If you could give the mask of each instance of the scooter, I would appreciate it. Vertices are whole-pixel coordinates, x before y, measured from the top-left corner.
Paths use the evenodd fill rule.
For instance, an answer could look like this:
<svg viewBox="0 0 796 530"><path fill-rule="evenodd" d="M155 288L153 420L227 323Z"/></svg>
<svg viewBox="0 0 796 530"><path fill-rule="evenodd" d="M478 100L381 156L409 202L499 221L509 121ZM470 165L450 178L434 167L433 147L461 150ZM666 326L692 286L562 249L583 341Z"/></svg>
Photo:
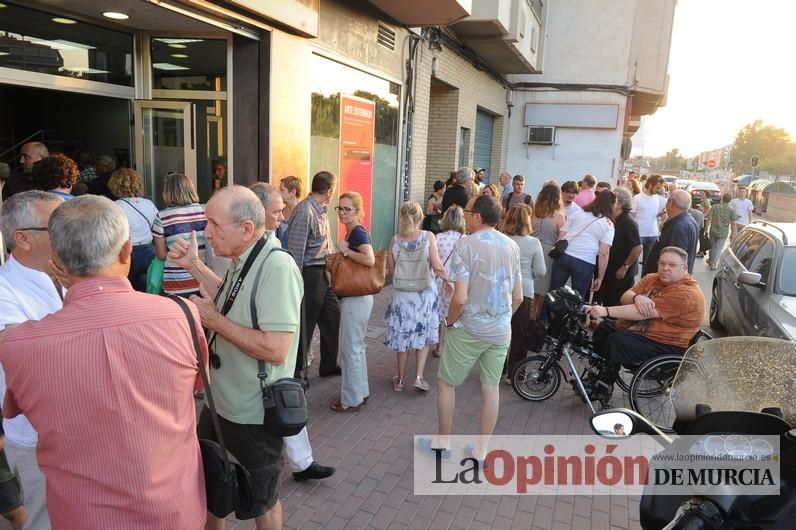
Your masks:
<svg viewBox="0 0 796 530"><path fill-rule="evenodd" d="M686 486L680 495L664 494L663 486L648 478L640 504L640 522L643 530L784 530L796 527L796 343L775 339L748 337L733 337L699 342L687 351L672 384L670 395L675 412L674 435L667 435L642 416L628 409L605 410L592 415L591 426L598 435L617 440L623 436L645 434L656 436L665 449L658 455L694 455L700 459L779 462L771 482L762 480L763 490L729 486L724 484Z"/></svg>

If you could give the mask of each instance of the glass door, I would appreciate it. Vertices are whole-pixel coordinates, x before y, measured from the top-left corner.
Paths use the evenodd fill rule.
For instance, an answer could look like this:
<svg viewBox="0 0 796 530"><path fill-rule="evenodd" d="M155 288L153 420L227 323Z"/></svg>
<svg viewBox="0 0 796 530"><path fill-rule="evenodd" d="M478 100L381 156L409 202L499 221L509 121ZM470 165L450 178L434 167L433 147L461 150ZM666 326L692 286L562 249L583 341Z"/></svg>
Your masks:
<svg viewBox="0 0 796 530"><path fill-rule="evenodd" d="M136 169L141 175L144 181L146 196L155 202L159 209L165 207L161 197L164 177L170 172L180 172L186 174L196 186L196 153L193 108L191 102L135 100L134 116L136 149Z"/></svg>

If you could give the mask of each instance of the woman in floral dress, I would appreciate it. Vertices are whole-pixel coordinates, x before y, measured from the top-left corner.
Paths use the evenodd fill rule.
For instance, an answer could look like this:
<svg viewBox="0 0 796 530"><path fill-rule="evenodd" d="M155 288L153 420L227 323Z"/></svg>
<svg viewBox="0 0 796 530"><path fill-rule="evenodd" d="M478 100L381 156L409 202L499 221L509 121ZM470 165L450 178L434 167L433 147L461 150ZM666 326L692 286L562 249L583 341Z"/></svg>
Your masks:
<svg viewBox="0 0 796 530"><path fill-rule="evenodd" d="M397 354L397 375L393 377L393 387L395 391L403 391L407 361L410 351L416 354L416 376L413 387L422 391L428 391L430 387L423 376L430 345L437 343L439 332L439 298L436 284L431 277L432 270L446 279L444 269L438 255L436 240L432 233L419 229L423 219L422 207L415 201L407 201L400 207L399 222L399 234L393 237L390 243L391 250L389 264L391 276L395 273L396 263L400 258L402 248L411 253L425 247L424 253L428 268L428 287L420 291L399 290L393 287L391 300L386 310L384 319L386 326L385 340L384 344Z"/></svg>

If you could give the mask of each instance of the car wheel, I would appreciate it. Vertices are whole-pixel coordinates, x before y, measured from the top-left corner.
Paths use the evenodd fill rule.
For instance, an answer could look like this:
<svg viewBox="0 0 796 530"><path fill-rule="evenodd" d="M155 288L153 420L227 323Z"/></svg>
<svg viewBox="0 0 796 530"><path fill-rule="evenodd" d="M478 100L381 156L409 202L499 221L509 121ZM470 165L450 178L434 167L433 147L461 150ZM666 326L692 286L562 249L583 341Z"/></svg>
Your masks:
<svg viewBox="0 0 796 530"><path fill-rule="evenodd" d="M719 313L720 308L718 283L714 282L712 289L709 317L709 323L712 328L719 331L725 330L720 318Z"/></svg>

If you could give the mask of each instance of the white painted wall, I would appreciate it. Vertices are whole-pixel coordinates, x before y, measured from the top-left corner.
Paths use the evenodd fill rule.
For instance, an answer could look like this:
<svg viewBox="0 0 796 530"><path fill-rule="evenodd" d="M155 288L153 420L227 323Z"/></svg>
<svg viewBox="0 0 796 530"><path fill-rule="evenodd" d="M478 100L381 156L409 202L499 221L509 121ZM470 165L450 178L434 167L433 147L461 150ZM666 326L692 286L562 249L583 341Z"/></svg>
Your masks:
<svg viewBox="0 0 796 530"><path fill-rule="evenodd" d="M510 120L506 168L512 174L523 174L526 178L526 190L535 197L545 180L555 178L560 184L568 180L579 180L587 173L594 175L598 181L604 180L615 183L620 167L620 151L622 139L622 127L626 98L617 94L582 92L553 93L549 92L515 92L514 107ZM524 145L527 140L527 129L523 124L524 103L606 103L619 105L619 123L616 129L597 129L557 128L554 146Z"/></svg>
<svg viewBox="0 0 796 530"><path fill-rule="evenodd" d="M514 82L526 81L535 82L607 84L625 85L628 79L632 37L636 0L555 0L545 4L547 11L542 74L517 75L512 78Z"/></svg>
<svg viewBox="0 0 796 530"><path fill-rule="evenodd" d="M567 180L579 180L587 173L594 175L598 181L605 180L615 184L621 165L620 153L627 97L619 93L588 91L561 91L538 89L534 91L515 91L513 111L510 120L506 168L513 174L522 173L526 178L526 190L535 196L545 180L553 178L562 183ZM628 86L632 81L634 69L631 59L634 30L637 16L638 0L555 0L546 4L548 11L541 75L511 75L512 82L553 83ZM615 104L619 106L619 119L615 129L557 128L554 146L527 146L527 129L523 123L525 103L560 103L569 104L590 103Z"/></svg>

